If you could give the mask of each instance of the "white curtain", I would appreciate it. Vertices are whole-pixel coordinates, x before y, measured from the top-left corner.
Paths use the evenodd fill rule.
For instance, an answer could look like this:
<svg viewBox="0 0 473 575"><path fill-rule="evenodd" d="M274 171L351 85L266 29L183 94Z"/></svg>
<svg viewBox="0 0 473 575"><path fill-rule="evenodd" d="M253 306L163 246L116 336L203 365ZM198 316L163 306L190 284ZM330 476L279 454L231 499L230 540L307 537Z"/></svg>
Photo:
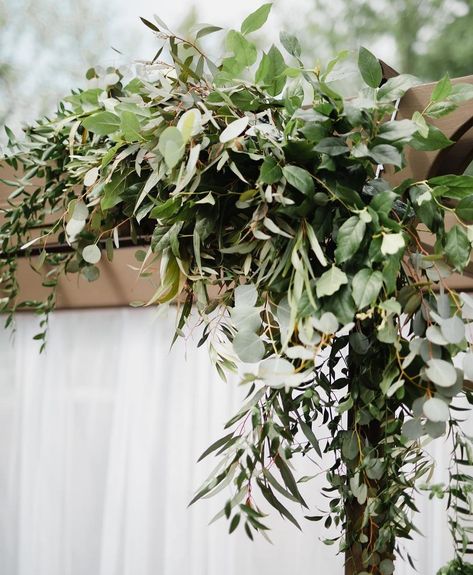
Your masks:
<svg viewBox="0 0 473 575"><path fill-rule="evenodd" d="M186 509L193 492L216 464L214 459L196 465L197 456L211 443L223 434L223 423L238 410L244 390L218 379L209 361L206 348L196 349L197 337L188 341L181 340L169 351L175 320L173 311L158 318L153 310L114 309L106 310L55 312L51 318L47 351L40 357L37 342L32 339L37 330L38 317L26 314L19 315L13 343L9 332L0 329L0 574L7 575L232 575L343 574L342 557L320 540L327 535L321 525L302 520L303 511L295 509L303 525L302 533L271 511L272 545L258 536L252 544L242 532L228 536L225 519L208 527L209 520L221 507L231 492L223 493L215 500L204 500ZM416 559L419 573L430 575L450 557L451 551L443 505L420 500L419 504L423 512L417 521L426 538L419 537L408 547ZM320 493L324 475L305 485L305 494L314 514L327 503ZM440 441L435 443L433 455L444 465L448 454ZM399 563L396 573L414 575L412 568ZM321 470L305 463L302 474L314 475Z"/></svg>

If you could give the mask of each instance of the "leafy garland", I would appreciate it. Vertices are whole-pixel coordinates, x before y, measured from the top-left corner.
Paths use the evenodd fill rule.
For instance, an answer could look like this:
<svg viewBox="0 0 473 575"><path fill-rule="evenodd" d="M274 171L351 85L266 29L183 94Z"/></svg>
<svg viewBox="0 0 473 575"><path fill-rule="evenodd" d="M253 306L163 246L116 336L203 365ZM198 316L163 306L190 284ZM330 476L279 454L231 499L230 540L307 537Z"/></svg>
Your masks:
<svg viewBox="0 0 473 575"><path fill-rule="evenodd" d="M216 65L198 47L202 37L221 30L213 25L199 29L193 42L174 35L161 20L144 21L164 42L156 57L129 80L118 70L87 72L93 87L65 98L56 114L27 129L25 142L17 143L11 133L6 163L24 173L18 181L5 182L13 187L0 230L0 305L11 325L16 309L29 308L43 314L54 308L56 281L65 274L79 274L91 282L99 277L98 260L112 257L125 235L148 242L149 248L137 252L142 277L160 272L160 286L148 304L182 302L177 334L182 334L194 303L205 324L204 337L219 372L237 371L248 388L247 402L226 427L232 430L203 453L220 455L218 468L197 493L193 501L232 485L233 495L219 515L230 519L230 532L242 524L248 536L266 531L264 502L296 525L300 525L284 499L306 506L290 459L300 455L332 462L326 474L329 509L309 519L336 525L343 533L339 549L347 551L353 573L390 575L394 570L394 552L398 539L412 537L413 492L424 480L433 497L447 498L456 556L441 574L473 573L463 556L471 550L468 521L472 502L473 480L467 469L473 464L472 445L461 429L462 412L453 399L463 395L472 403L472 394L462 386L464 378L473 379L470 321L473 317L473 297L452 291L445 282L454 270L461 273L469 261L473 236L473 177L443 176L420 182L407 180L394 189L376 168L380 164L403 168L405 147L434 151L452 143L426 120L442 116L472 96L472 86L439 81L425 110L409 119L385 121L395 112L395 101L418 81L404 74L382 83L382 69L374 55L361 48L357 75L344 75L346 54L329 63L325 71L303 64L297 38L281 32L286 59L275 45L261 54L247 36L264 25L272 5L266 3L243 22L241 29L225 32L226 56ZM428 484L433 464L424 448L428 439L447 434L453 445L450 482L446 485ZM22 301L15 273L20 255L26 254L52 293L45 302ZM436 236L434 254L425 250L416 231L422 227ZM446 213L455 216L455 226L445 229ZM70 248L51 250L51 238ZM47 316L37 337L44 343ZM349 92L356 81L361 87L356 96ZM330 438L319 437L324 424Z"/></svg>

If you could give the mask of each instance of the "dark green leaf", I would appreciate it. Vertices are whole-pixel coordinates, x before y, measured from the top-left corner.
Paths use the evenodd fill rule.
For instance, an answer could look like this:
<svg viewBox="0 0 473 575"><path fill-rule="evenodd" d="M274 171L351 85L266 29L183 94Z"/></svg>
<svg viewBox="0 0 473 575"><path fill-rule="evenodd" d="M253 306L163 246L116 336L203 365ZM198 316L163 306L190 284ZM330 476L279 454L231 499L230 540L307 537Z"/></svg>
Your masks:
<svg viewBox="0 0 473 575"><path fill-rule="evenodd" d="M267 156L264 160L261 166L260 171L260 182L267 184L272 184L280 180L283 176L283 172L281 168L273 156Z"/></svg>
<svg viewBox="0 0 473 575"><path fill-rule="evenodd" d="M380 62L370 51L363 47L361 47L359 51L358 62L358 66L363 79L367 85L373 88L378 88L381 83L383 74Z"/></svg>
<svg viewBox="0 0 473 575"><path fill-rule="evenodd" d="M358 308L361 309L373 303L381 290L383 283L383 275L380 271L376 271L366 268L359 271L354 277L352 286L353 292L352 291L353 298Z"/></svg>
<svg viewBox="0 0 473 575"><path fill-rule="evenodd" d="M358 216L352 216L340 227L336 239L337 247L335 251L335 256L337 263L343 263L352 257L357 251L364 237L366 226L365 222Z"/></svg>
<svg viewBox="0 0 473 575"><path fill-rule="evenodd" d="M467 264L469 260L471 247L470 242L467 236L460 226L454 225L446 235L447 240L445 246L445 253L449 262L453 265L456 270L461 271Z"/></svg>
<svg viewBox="0 0 473 575"><path fill-rule="evenodd" d="M473 221L473 194L465 197L459 202L455 209L456 214L464 221Z"/></svg>
<svg viewBox="0 0 473 575"><path fill-rule="evenodd" d="M199 462L209 455L210 454L226 444L233 438L234 432L231 432L218 440L215 442L204 451L200 456L197 461Z"/></svg>
<svg viewBox="0 0 473 575"><path fill-rule="evenodd" d="M314 181L313 181L312 177L308 171L298 166L292 165L286 165L283 169L283 174L289 184L304 194L309 195L313 193L315 189Z"/></svg>
<svg viewBox="0 0 473 575"><path fill-rule="evenodd" d="M274 97L281 93L285 86L286 82L286 77L284 73L286 69L286 64L283 57L278 49L273 45L267 54L263 54L260 64L256 72L255 77L256 82L263 85L268 94Z"/></svg>
<svg viewBox="0 0 473 575"><path fill-rule="evenodd" d="M396 147L386 144L382 144L375 146L369 151L369 155L376 163L381 164L391 164L398 167L402 166L402 155Z"/></svg>

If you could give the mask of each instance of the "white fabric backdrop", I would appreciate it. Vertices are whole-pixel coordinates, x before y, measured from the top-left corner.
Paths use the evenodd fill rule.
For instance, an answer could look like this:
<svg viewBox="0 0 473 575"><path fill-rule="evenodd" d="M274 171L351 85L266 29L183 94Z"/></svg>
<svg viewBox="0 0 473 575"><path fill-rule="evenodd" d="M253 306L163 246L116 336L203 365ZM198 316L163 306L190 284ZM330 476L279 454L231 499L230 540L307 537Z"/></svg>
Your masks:
<svg viewBox="0 0 473 575"><path fill-rule="evenodd" d="M10 343L11 335L0 328L0 575L284 575L343 574L342 558L320 541L323 530L318 524L303 522L303 534L273 513L271 518L273 547L260 537L252 544L242 532L228 536L225 519L209 527L208 522L229 495L225 492L218 501L206 500L186 509L193 491L208 474L214 462L196 464L197 455L222 434L223 424L240 406L241 392L236 385L225 384L215 375L204 348L196 350L196 341L179 341L169 354L169 346L175 319L173 313L157 318L153 310L124 309L56 312L52 317L47 352L39 357L38 342L31 340L37 329L37 317L25 314L19 316L14 345ZM423 513L417 523L426 537L418 537L410 547L422 575L432 575L451 555L443 504L419 501ZM323 477L306 485L306 495L314 513L327 502L320 494ZM438 441L432 449L437 461L447 461L447 452ZM414 575L414 570L400 563L395 574ZM302 471L314 475L314 467Z"/></svg>

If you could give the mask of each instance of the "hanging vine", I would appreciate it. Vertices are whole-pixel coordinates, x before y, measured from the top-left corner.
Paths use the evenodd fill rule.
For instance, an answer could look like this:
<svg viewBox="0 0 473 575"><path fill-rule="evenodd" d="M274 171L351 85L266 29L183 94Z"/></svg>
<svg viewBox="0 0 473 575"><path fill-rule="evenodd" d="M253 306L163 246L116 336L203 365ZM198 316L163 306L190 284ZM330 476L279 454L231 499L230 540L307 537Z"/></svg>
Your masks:
<svg viewBox="0 0 473 575"><path fill-rule="evenodd" d="M261 53L248 37L265 23L271 7L266 3L243 22L240 30L223 31L212 25L200 29L192 41L173 34L162 21L146 22L164 44L154 59L129 78L119 70L86 73L92 87L74 92L60 103L57 114L26 129L24 140L16 142L12 134L3 161L21 174L16 181L4 181L12 190L0 229L0 304L10 325L17 310L27 308L42 314L54 308L57 279L75 273L92 282L99 277L98 261L111 258L125 236L150 246L136 251L141 276L159 275L159 287L147 305L181 302L177 334L184 333L191 308L196 307L204 324L203 338L220 373L237 371L248 390L246 403L227 425L227 433L203 454L218 454L220 465L192 500L217 493L227 486L233 493L219 515L228 517L231 532L241 525L251 539L256 531L266 534L268 505L299 527L299 520L285 500L304 507L307 519L338 527L340 549L347 552L354 573L391 575L399 539L411 537L415 519L413 494L423 482L434 496L448 502L456 558L441 573L473 573L464 557L469 550L473 452L469 438L461 431L462 415L457 398L473 399L463 380L473 378L472 332L473 297L449 289L448 278L469 264L473 234L473 177L449 175L418 182L407 179L395 188L376 170L379 164L398 170L405 166L405 149L437 150L453 143L428 121L446 114L473 95L472 86L443 79L434 88L429 105L408 119L389 120L400 97L418 81L404 74L383 82L381 66L373 54L361 48L356 71L345 53L322 70L303 63L298 39L284 32L279 37L285 56L276 45ZM326 466L328 509L315 515L307 508L292 460L297 456L311 457ZM448 485L429 484L433 463L425 449L427 440L447 436L453 441L452 469ZM16 277L18 259L27 255L52 294L44 302L23 301ZM200 46L203 36L225 33L225 52L218 64L210 60ZM425 249L417 230L426 229L436 237L433 251ZM447 213L456 219L452 228L444 226ZM46 321L37 337L44 344Z"/></svg>

